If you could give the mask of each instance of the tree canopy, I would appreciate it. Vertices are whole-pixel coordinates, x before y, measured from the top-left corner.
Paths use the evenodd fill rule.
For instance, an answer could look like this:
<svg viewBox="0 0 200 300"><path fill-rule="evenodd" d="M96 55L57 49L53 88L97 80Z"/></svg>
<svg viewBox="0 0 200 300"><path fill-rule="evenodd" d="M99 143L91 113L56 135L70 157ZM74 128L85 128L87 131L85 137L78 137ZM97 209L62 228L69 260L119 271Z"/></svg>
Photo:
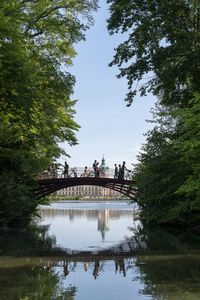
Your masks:
<svg viewBox="0 0 200 300"><path fill-rule="evenodd" d="M137 183L138 190L136 194L137 200L141 207L141 217L146 223L155 224L170 224L199 228L200 214L200 196L199 135L199 124L200 116L199 112L200 88L199 84L200 76L200 1L196 0L160 1L147 0L143 1L135 0L106 0L110 5L110 17L108 21L108 29L111 35L118 32L126 33L127 39L118 46L113 60L110 65L117 65L121 71L118 77L127 77L129 91L126 96L127 106L131 105L137 92L142 96L152 93L158 98L157 109L154 113L155 127L146 134L147 139L138 158L138 162L135 168L135 179Z"/></svg>
<svg viewBox="0 0 200 300"><path fill-rule="evenodd" d="M198 0L180 0L176 1L170 0L157 1L147 0L143 1L137 0L106 0L110 5L110 17L108 20L108 29L111 35L118 32L128 33L128 38L116 48L116 53L113 60L110 65L117 65L120 70L118 77L126 77L128 81L128 85L129 91L125 99L130 106L137 92L139 92L141 96L151 92L155 95L160 97L162 102L168 105L184 103L190 99L195 91L199 91L200 63L199 49L200 41L199 28L200 30L200 4Z"/></svg>
<svg viewBox="0 0 200 300"><path fill-rule="evenodd" d="M74 121L75 107L76 100L71 99L75 82L75 78L65 70L72 63L72 59L76 54L74 47L75 43L85 38L84 33L93 22L92 13L97 7L97 0L71 0L67 1L57 0L43 0L35 1L24 0L20 1L16 0L9 1L3 0L0 6L0 101L0 151L2 199L0 213L0 224L8 226L29 220L38 203L31 195L33 180L38 173L51 165L55 159L66 152L61 148L60 143L66 141L71 145L77 144L75 133L80 126Z"/></svg>

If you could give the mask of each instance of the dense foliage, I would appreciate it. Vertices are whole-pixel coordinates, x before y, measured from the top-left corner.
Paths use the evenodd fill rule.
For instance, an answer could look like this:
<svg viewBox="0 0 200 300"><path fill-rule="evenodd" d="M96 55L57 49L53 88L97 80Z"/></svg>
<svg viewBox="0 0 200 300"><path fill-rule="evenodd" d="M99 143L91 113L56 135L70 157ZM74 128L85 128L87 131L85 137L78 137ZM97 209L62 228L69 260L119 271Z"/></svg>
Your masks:
<svg viewBox="0 0 200 300"><path fill-rule="evenodd" d="M199 88L200 74L200 52L199 48L200 42L200 0L156 1L148 0L144 1L132 0L128 1L116 0L106 0L110 5L110 17L108 21L108 28L111 34L121 31L128 34L127 40L118 46L113 60L110 65L117 65L120 69L119 77L125 76L128 81L129 91L125 100L130 106L137 91L142 96L150 92L158 97L157 109L154 113L155 127L147 133L147 140L138 158L138 163L135 170L136 181L138 189L137 198L142 208L141 216L145 222L156 224L175 224L185 226L199 226L200 220L200 171L199 158L200 140L199 136L200 122L200 92Z"/></svg>
<svg viewBox="0 0 200 300"><path fill-rule="evenodd" d="M72 63L72 59L75 55L74 44L84 38L84 32L92 23L91 12L97 8L96 0L71 0L67 1L61 0L44 0L32 1L26 0L22 1L14 0L10 1L2 0L0 6L0 127L0 161L1 169L0 180L1 184L0 225L5 227L23 225L28 223L38 204L32 194L35 176L42 170L49 167L56 158L65 153L58 143L66 141L71 145L77 142L75 132L79 127L74 120L75 111L73 107L76 101L70 99L76 79L69 73L63 71L63 66L67 67Z"/></svg>
<svg viewBox="0 0 200 300"><path fill-rule="evenodd" d="M183 102L191 98L194 92L199 90L200 62L199 49L200 37L199 33L200 27L200 4L198 0L180 0L176 1L170 0L155 1L149 0L142 1L138 0L106 0L110 4L110 11L111 15L108 21L108 29L111 34L115 33L119 31L128 33L128 38L117 47L115 55L111 65L116 65L120 67L120 72L119 77L125 76L128 81L129 92L126 98L129 106L132 102L135 95L139 89L141 96L151 91L155 95L162 96L162 103L170 104Z"/></svg>
<svg viewBox="0 0 200 300"><path fill-rule="evenodd" d="M145 222L157 224L166 223L184 225L192 225L198 221L200 211L199 207L196 207L191 215L191 210L193 199L185 193L178 191L187 179L193 172L191 164L184 161L182 153L176 149L181 146L179 141L186 133L186 128L180 125L180 120L173 120L171 114L165 109L164 111L159 109L155 115L156 126L152 130L147 133L147 140L138 158L139 162L135 169L135 175L138 188L137 198L140 204L143 208L143 212L141 215Z"/></svg>

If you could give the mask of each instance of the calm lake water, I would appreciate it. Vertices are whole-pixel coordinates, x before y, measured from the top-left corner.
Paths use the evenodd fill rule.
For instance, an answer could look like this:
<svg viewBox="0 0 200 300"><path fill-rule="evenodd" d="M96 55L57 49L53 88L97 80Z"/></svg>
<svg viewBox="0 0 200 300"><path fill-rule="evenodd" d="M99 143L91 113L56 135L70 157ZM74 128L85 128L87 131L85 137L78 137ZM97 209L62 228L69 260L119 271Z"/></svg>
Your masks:
<svg viewBox="0 0 200 300"><path fill-rule="evenodd" d="M124 201L100 202L90 201L86 202L74 201L68 201L40 207L41 218L37 220L37 224L27 232L19 233L2 233L0 237L0 300L56 299L97 300L125 300L140 299L185 300L200 299L200 237L190 232L164 231L160 229L154 229L144 228L137 219L138 212L133 206Z"/></svg>

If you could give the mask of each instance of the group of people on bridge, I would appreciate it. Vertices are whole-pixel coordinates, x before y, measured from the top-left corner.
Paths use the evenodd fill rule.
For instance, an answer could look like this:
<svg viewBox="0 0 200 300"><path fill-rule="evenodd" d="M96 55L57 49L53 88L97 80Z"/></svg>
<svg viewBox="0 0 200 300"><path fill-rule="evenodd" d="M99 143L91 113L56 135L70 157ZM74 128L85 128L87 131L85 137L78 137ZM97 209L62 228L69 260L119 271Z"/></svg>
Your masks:
<svg viewBox="0 0 200 300"><path fill-rule="evenodd" d="M123 163L118 165L116 164L115 163L114 174L114 178L117 179L124 179L125 171L131 172L127 169L125 165L126 164L124 160ZM94 177L99 178L101 174L103 178L105 175L105 171L100 168L99 161L98 163L96 159L93 164L94 176ZM69 166L67 162L65 162L64 166L64 170L63 175L64 173L64 178L69 177ZM84 169L84 177L88 177L89 173L88 172L88 168L87 165ZM76 175L75 173L74 175Z"/></svg>
<svg viewBox="0 0 200 300"><path fill-rule="evenodd" d="M64 165L58 164L53 165L48 168L49 169L45 171L41 174L43 178L49 177L58 178L58 170L60 169L62 173L60 176L65 178L72 177L78 177L78 172L77 168L73 168L69 169L69 164L65 160ZM84 169L83 173L79 175L81 177L95 177L97 178L102 177L100 178L108 177L107 170L101 166L97 160L95 160L92 166L93 170L89 170L87 166ZM132 172L126 168L125 161L122 162L124 163L117 165L116 163L114 166L114 179L125 179L125 175L125 171L127 171L126 174L130 172ZM126 178L126 179L130 179L131 178Z"/></svg>
<svg viewBox="0 0 200 300"><path fill-rule="evenodd" d="M125 170L129 172L131 171L127 169L125 165L126 164L124 160L122 164L123 165L119 164L118 167L116 163L115 165L114 174L114 178L117 179L124 179L125 171ZM103 173L99 166L99 164L96 159L93 164L93 168L95 173L95 177L100 177L100 172L102 172ZM86 171L85 169L84 173ZM87 168L86 166L85 168Z"/></svg>
<svg viewBox="0 0 200 300"><path fill-rule="evenodd" d="M125 171L125 170L129 172L131 171L127 169L125 165L126 164L124 160L122 164L123 165L119 164L118 167L116 163L115 165L115 169L114 178L117 179L124 179Z"/></svg>

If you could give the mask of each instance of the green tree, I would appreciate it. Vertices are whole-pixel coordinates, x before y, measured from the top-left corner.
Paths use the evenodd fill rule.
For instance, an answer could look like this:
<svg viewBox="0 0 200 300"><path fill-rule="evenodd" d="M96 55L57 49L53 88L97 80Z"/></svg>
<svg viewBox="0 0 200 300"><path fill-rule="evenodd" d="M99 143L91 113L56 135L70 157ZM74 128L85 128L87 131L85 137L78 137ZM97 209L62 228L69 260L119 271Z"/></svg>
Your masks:
<svg viewBox="0 0 200 300"><path fill-rule="evenodd" d="M182 127L178 119L174 120L168 110L158 107L158 109L155 113L154 117L155 117L156 126L152 130L147 133L147 141L138 157L138 163L135 169L135 179L137 183L138 191L136 195L137 201L142 206L141 217L146 223L155 224L178 224L183 226L192 223L191 217L191 213L189 205L190 200L182 195L176 193L180 186L184 183L191 171L191 166L182 160L181 154L175 150L175 146L177 143L177 139L183 134L185 129Z"/></svg>
<svg viewBox="0 0 200 300"><path fill-rule="evenodd" d="M74 44L84 38L84 31L93 23L91 12L97 8L96 0L69 1L55 0L23 1L13 0L9 2L2 0L0 10L0 95L1 99L0 106L0 147L1 183L0 226L15 226L27 224L38 205L38 200L34 199L32 193L34 186L35 176L42 170L48 167L64 152L59 143L66 141L71 145L77 144L75 132L79 127L74 120L74 106L76 102L71 99L75 78L63 69L72 63L72 59L75 55Z"/></svg>
<svg viewBox="0 0 200 300"><path fill-rule="evenodd" d="M0 280L3 288L1 289L0 294L2 300L10 299L29 300L47 300L51 299L64 300L66 299L73 300L76 298L77 291L77 287L70 285L67 287L64 286L62 279L58 272L54 271L52 267L47 266L49 265L40 266L31 265L27 266L23 266L19 268L1 268L0 273Z"/></svg>
<svg viewBox="0 0 200 300"><path fill-rule="evenodd" d="M196 94L194 98L190 102L190 108L183 108L175 111L175 116L179 118L181 123L183 124L184 130L183 134L177 140L175 145L175 149L181 157L182 162L191 166L191 173L187 177L183 184L178 188L177 194L190 199L189 203L189 207L192 212L196 211L199 212L198 217L198 221L200 221L200 155L199 151L200 147L200 141L199 137L200 133L200 95Z"/></svg>
<svg viewBox="0 0 200 300"><path fill-rule="evenodd" d="M200 65L199 47L200 43L200 0L180 0L176 1L170 0L155 1L149 0L144 1L136 0L106 0L110 5L110 17L108 20L108 29L111 35L118 32L127 33L128 38L116 48L116 53L113 60L109 66L116 65L120 68L120 73L118 77L126 77L128 81L128 87L129 91L125 99L130 106L135 95L139 90L140 95L146 95L147 92L151 92L155 95L161 97L162 103L184 105L192 98L194 92L199 91Z"/></svg>
<svg viewBox="0 0 200 300"><path fill-rule="evenodd" d="M198 134L199 126L199 100L200 58L199 54L200 36L200 1L196 0L160 1L150 1L129 0L125 2L121 0L106 0L110 5L110 17L108 21L108 29L111 35L120 31L128 35L127 39L117 47L115 56L110 65L117 65L120 69L119 77L127 77L129 91L125 99L130 106L137 91L142 96L150 92L157 96L160 111L155 114L156 120L154 129L147 133L147 140L139 157L139 162L136 167L136 179L138 188L137 197L142 209L141 216L147 223L162 224L174 224L194 226L198 226L200 213L199 206L199 191L200 187L199 172L199 138ZM195 100L190 101L195 96Z"/></svg>

